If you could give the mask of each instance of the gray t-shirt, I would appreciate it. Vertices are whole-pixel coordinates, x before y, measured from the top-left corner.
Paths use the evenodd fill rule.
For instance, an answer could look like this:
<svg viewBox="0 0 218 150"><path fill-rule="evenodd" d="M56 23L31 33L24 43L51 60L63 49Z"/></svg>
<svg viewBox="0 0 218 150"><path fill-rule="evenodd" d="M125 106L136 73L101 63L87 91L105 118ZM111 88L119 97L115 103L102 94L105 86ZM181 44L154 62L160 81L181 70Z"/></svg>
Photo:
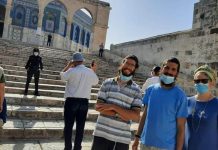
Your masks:
<svg viewBox="0 0 218 150"><path fill-rule="evenodd" d="M0 67L0 83L5 83L5 79L4 72L2 67Z"/></svg>

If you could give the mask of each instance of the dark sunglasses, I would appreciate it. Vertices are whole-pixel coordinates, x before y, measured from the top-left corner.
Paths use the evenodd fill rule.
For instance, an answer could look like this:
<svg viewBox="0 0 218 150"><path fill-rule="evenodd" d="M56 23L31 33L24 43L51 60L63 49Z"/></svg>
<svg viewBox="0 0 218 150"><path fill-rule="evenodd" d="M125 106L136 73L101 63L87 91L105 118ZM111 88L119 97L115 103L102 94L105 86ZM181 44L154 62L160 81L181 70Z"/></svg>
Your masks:
<svg viewBox="0 0 218 150"><path fill-rule="evenodd" d="M210 79L195 79L194 82L196 84L200 83L207 84L209 80Z"/></svg>

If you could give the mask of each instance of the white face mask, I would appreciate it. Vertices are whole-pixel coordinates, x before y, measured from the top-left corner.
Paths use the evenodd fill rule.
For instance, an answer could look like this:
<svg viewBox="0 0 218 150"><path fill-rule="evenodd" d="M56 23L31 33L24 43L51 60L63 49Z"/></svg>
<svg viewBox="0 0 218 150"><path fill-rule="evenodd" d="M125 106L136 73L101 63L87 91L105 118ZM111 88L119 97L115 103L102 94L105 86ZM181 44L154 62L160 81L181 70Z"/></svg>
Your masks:
<svg viewBox="0 0 218 150"><path fill-rule="evenodd" d="M37 56L38 56L39 53L38 52L34 52L34 55Z"/></svg>

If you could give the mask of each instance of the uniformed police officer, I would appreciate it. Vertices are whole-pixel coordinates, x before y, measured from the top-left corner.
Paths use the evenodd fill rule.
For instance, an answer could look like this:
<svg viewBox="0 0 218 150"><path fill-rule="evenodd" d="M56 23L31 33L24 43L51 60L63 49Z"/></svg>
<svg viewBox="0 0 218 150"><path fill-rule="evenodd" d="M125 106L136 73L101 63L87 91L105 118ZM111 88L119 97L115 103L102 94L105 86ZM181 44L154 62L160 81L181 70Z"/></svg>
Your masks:
<svg viewBox="0 0 218 150"><path fill-rule="evenodd" d="M24 95L27 95L28 91L29 84L31 81L33 75L34 75L35 87L35 91L34 95L36 96L40 96L38 90L38 85L40 73L40 72L39 68L40 69L42 70L43 68L42 59L39 55L39 50L38 48L34 48L33 51L33 55L29 56L29 60L28 60L26 65L25 67L27 70L27 79L25 88Z"/></svg>

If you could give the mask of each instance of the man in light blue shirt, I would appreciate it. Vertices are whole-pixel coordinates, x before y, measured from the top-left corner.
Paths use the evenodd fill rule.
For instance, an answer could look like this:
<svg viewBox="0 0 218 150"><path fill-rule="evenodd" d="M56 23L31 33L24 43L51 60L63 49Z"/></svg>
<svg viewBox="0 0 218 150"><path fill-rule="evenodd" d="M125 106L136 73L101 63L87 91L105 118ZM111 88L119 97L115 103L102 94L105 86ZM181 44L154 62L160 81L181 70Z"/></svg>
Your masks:
<svg viewBox="0 0 218 150"><path fill-rule="evenodd" d="M187 101L186 96L182 90L178 86L174 85L179 72L180 66L179 60L175 58L171 58L164 61L163 65L161 69L160 82L148 88L144 97L143 100L145 107L141 120L139 124L138 130L136 133L134 142L132 148L133 150L137 150L140 137L142 145L141 143L142 150L182 150L184 139L185 124L187 115Z"/></svg>

